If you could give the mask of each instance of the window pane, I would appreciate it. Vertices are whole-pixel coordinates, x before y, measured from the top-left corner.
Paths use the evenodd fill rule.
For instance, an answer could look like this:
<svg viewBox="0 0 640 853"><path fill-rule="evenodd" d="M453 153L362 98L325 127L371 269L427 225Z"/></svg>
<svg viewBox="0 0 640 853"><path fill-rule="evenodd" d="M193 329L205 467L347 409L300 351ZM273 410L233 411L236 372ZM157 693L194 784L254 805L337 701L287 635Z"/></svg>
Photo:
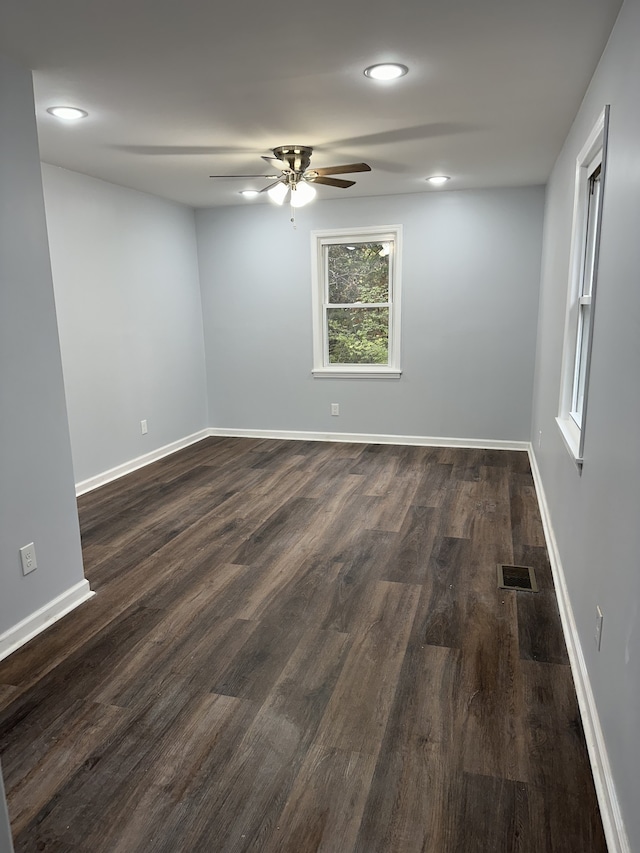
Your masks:
<svg viewBox="0 0 640 853"><path fill-rule="evenodd" d="M388 364L389 316L389 308L327 308L329 364Z"/></svg>
<svg viewBox="0 0 640 853"><path fill-rule="evenodd" d="M599 202L600 198L600 187L599 168L598 175L589 181L588 190L589 194L586 237L585 248L585 261L581 292L581 295L591 295L595 268L596 237L597 233L598 217L600 206Z"/></svg>
<svg viewBox="0 0 640 853"><path fill-rule="evenodd" d="M574 389L574 398L572 402L572 410L571 414L579 427L582 428L582 420L584 405L584 397L586 381L586 374L590 320L590 305L583 305L580 309L579 322L578 343L576 357Z"/></svg>
<svg viewBox="0 0 640 853"><path fill-rule="evenodd" d="M373 242L371 243L355 243L330 245L326 247L328 274L328 302L333 304L346 303L377 303L389 301L389 261L390 243Z"/></svg>

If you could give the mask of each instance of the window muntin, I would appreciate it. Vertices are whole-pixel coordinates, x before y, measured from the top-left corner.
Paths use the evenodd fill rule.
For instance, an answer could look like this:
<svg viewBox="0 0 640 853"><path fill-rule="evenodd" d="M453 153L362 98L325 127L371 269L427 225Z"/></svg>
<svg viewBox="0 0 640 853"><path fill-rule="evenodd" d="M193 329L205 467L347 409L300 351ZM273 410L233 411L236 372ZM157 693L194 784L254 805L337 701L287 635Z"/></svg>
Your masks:
<svg viewBox="0 0 640 853"><path fill-rule="evenodd" d="M313 283L314 287L314 376L352 376L399 377L399 258L400 226L390 227L331 232L316 232L312 235L314 255Z"/></svg>

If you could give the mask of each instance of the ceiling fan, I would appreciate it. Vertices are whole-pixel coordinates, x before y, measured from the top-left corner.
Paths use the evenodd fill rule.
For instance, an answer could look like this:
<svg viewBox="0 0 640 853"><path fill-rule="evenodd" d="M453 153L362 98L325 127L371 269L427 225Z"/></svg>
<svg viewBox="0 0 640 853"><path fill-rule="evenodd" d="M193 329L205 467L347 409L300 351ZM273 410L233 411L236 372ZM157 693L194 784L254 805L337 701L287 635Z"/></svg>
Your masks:
<svg viewBox="0 0 640 853"><path fill-rule="evenodd" d="M212 175L211 178L259 178L275 179L275 181L259 191L266 192L275 203L281 205L290 193L290 204L294 207L300 207L309 202L315 197L316 191L312 184L321 184L341 188L347 188L355 184L355 181L332 177L334 175L371 171L370 165L363 163L355 163L316 169L310 168L310 161L313 150L311 146L291 145L283 145L273 149L273 157L263 155L262 159L278 174L252 175Z"/></svg>

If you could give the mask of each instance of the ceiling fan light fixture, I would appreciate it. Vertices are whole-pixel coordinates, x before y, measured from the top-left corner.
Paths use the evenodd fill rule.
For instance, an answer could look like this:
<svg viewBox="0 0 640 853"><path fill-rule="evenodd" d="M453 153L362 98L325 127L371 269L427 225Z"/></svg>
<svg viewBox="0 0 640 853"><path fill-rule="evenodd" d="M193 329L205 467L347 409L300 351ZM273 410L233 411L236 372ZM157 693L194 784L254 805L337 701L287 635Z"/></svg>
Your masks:
<svg viewBox="0 0 640 853"><path fill-rule="evenodd" d="M292 187L291 198L290 200L291 206L296 208L301 207L312 201L315 197L317 192L315 188L305 181L300 181Z"/></svg>
<svg viewBox="0 0 640 853"><path fill-rule="evenodd" d="M381 81L387 81L397 79L407 74L409 70L407 66L397 63L380 63L367 67L364 71L364 75L369 78Z"/></svg>
<svg viewBox="0 0 640 853"><path fill-rule="evenodd" d="M287 195L289 189L287 184L279 182L268 190L267 194L272 201L278 205L282 205Z"/></svg>
<svg viewBox="0 0 640 853"><path fill-rule="evenodd" d="M433 185L438 186L445 184L446 182L450 180L450 176L440 175L434 175L427 178L426 180Z"/></svg>
<svg viewBox="0 0 640 853"><path fill-rule="evenodd" d="M67 121L74 121L88 116L88 113L84 110L78 108L66 106L55 106L47 108L48 113L57 118Z"/></svg>
<svg viewBox="0 0 640 853"><path fill-rule="evenodd" d="M258 196L259 195L259 191L258 190L248 189L249 190L244 190L240 191L240 193L244 198L248 199L252 199Z"/></svg>

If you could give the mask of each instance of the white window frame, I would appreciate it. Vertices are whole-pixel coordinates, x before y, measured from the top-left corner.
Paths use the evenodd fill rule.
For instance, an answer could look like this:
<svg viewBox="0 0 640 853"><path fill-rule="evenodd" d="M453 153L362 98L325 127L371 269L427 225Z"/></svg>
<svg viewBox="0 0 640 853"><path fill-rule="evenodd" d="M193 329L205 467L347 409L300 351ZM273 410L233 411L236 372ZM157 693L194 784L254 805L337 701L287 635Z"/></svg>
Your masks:
<svg viewBox="0 0 640 853"><path fill-rule="evenodd" d="M400 358L402 225L391 225L315 231L311 233L313 344L313 376L319 378L353 378L396 379L401 377ZM328 300L328 279L324 259L324 246L336 244L348 244L352 242L389 242L392 248L389 257L389 325L388 364L330 364L328 354L327 316Z"/></svg>
<svg viewBox="0 0 640 853"><path fill-rule="evenodd" d="M576 160L575 184L568 293L565 326L559 411L556 420L567 448L580 469L584 460L584 445L593 334L603 204L609 108L605 106ZM596 195L591 195L597 172L598 191Z"/></svg>

